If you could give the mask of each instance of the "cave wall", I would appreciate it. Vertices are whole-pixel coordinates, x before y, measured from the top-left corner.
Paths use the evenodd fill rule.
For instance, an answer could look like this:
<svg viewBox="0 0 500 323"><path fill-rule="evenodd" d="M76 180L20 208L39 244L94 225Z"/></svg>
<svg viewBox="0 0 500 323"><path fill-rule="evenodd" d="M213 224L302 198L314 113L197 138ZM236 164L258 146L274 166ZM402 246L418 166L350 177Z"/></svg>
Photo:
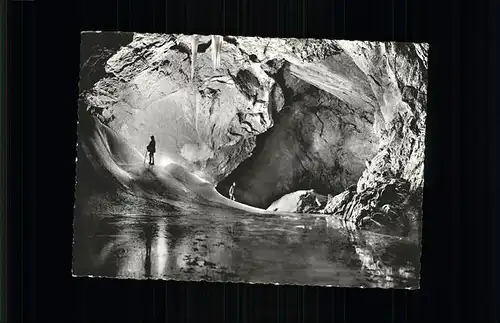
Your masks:
<svg viewBox="0 0 500 323"><path fill-rule="evenodd" d="M359 226L395 226L407 230L420 231L422 227L425 148L425 130L427 99L427 69L428 45L425 44L342 42L341 46L353 59L356 63L369 77L372 88L380 108L375 113L374 129L381 141L378 153L370 162L358 181L356 189L344 191L341 195L331 197L323 212L338 216Z"/></svg>
<svg viewBox="0 0 500 323"><path fill-rule="evenodd" d="M400 177L410 182L412 191L423 187L423 175L425 144L425 129L427 98L427 58L428 48L427 44L391 43L373 43L341 41L342 47L353 59L356 63L369 77L373 91L377 98L379 108L375 116L375 130L381 139L381 149L364 174L358 186L358 192L364 187L372 185L376 180L372 178L375 173L382 173L386 172L392 176Z"/></svg>
<svg viewBox="0 0 500 323"><path fill-rule="evenodd" d="M80 49L80 72L79 89L82 94L86 94L86 92L92 88L92 86L102 78L106 76L105 66L108 59L116 53L120 48L129 44L133 39L133 33L101 32L81 32Z"/></svg>

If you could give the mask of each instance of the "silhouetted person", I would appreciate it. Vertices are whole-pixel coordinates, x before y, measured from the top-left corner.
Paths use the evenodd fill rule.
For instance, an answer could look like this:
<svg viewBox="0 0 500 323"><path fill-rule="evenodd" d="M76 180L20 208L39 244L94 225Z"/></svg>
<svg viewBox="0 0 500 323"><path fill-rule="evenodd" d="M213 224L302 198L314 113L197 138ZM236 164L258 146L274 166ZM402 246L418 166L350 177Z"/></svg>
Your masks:
<svg viewBox="0 0 500 323"><path fill-rule="evenodd" d="M149 163L150 165L154 165L154 155L156 151L156 144L154 136L151 136L151 140L147 147L147 151L149 152Z"/></svg>
<svg viewBox="0 0 500 323"><path fill-rule="evenodd" d="M229 198L234 201L235 200L234 195L235 186L235 182L234 181L229 189Z"/></svg>

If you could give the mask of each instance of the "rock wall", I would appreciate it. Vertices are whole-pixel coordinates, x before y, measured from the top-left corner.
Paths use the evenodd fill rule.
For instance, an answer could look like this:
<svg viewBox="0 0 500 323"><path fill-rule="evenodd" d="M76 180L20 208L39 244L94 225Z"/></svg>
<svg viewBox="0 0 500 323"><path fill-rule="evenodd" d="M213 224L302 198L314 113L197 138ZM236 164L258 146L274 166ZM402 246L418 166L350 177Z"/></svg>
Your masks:
<svg viewBox="0 0 500 323"><path fill-rule="evenodd" d="M424 180L425 128L427 97L427 54L428 48L426 44L405 44L383 43L378 44L357 42L340 42L342 48L352 56L358 66L370 77L372 88L380 108L375 115L375 130L381 141L379 152L368 164L357 184L356 190L342 193L339 197L332 197L323 212L337 215L360 226L391 223L400 226L419 226L422 215L422 200Z"/></svg>
<svg viewBox="0 0 500 323"><path fill-rule="evenodd" d="M102 78L106 76L105 66L108 59L114 55L120 48L129 44L133 39L133 33L101 32L82 32L80 44L80 76L79 87L81 95L85 96L90 89Z"/></svg>

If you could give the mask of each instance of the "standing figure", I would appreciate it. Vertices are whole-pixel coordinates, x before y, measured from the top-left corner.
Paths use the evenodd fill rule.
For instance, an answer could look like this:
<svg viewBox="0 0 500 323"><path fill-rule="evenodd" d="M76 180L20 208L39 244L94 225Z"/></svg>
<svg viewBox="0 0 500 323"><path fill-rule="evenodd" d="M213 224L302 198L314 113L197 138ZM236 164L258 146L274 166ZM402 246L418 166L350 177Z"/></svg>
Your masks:
<svg viewBox="0 0 500 323"><path fill-rule="evenodd" d="M234 195L235 186L235 182L234 181L229 189L229 198L234 201L235 200Z"/></svg>
<svg viewBox="0 0 500 323"><path fill-rule="evenodd" d="M154 136L150 136L151 140L147 147L147 151L149 152L149 165L154 165L154 155L156 151L156 144Z"/></svg>

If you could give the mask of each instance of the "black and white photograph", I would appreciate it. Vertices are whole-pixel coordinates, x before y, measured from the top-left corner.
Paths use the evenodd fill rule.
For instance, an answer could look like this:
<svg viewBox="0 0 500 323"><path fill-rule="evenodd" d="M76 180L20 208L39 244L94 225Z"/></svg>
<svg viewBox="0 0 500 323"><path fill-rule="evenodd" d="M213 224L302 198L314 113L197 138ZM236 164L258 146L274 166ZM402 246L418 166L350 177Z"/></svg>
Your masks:
<svg viewBox="0 0 500 323"><path fill-rule="evenodd" d="M158 34L92 31L81 33L73 246L73 276L102 278L145 279L373 288L419 289L422 230L427 95L428 43L250 37L219 35Z"/></svg>

